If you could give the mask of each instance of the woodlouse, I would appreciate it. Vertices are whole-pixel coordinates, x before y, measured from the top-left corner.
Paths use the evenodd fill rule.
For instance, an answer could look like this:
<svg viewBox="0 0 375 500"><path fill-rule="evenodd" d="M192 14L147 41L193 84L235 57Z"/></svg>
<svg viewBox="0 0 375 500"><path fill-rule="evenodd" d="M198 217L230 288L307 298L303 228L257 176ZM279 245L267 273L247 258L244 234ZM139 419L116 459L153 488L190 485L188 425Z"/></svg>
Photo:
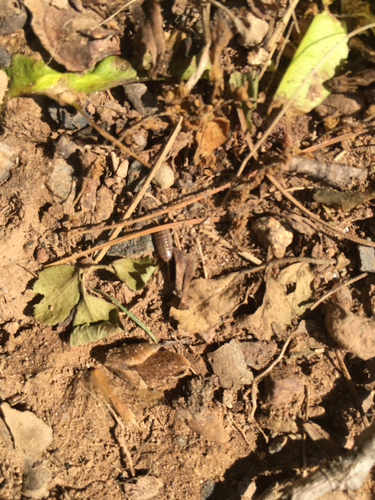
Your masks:
<svg viewBox="0 0 375 500"><path fill-rule="evenodd" d="M170 231L168 230L164 230L157 232L154 236L157 250L162 260L166 262L170 261L173 256L173 243Z"/></svg>

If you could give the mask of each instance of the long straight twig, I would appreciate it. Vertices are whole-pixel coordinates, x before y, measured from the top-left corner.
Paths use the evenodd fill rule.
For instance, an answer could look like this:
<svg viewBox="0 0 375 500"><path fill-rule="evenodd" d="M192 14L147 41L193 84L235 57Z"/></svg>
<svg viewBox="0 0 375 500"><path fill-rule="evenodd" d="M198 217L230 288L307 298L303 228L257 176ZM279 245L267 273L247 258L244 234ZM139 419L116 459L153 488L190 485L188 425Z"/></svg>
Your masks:
<svg viewBox="0 0 375 500"><path fill-rule="evenodd" d="M332 235L328 232L330 231L336 236L353 242L361 245L375 248L375 243L358 237L347 234L340 230L330 225L322 220L317 216L308 210L289 193L282 186L271 174L266 174L266 176L270 181L283 195L285 197L301 210L304 213L310 218L319 224L324 228L329 231L325 231L328 235L332 237Z"/></svg>
<svg viewBox="0 0 375 500"><path fill-rule="evenodd" d="M162 164L166 158L181 129L182 119L181 116L174 130L170 136L159 157L155 164L152 168L147 178L142 187L126 211L123 217L123 220L129 219L141 200L146 192L152 180L156 174ZM107 251L107 247L104 247L96 258L95 261L96 263L100 261L105 255ZM114 240L118 236L121 231L121 228L116 228L112 235L111 235L109 239L110 241Z"/></svg>

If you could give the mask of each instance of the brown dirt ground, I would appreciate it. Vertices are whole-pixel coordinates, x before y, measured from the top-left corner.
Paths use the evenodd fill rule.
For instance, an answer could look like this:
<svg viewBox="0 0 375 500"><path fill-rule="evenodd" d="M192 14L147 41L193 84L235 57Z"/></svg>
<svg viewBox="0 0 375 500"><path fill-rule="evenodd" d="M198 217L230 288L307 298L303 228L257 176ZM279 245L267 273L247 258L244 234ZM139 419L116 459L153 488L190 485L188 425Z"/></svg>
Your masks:
<svg viewBox="0 0 375 500"><path fill-rule="evenodd" d="M100 179L105 195L91 215L72 208L68 217L45 186L50 175L55 140L63 133L49 118L45 98L21 97L9 102L3 115L2 136L15 135L21 144L19 163L0 187L0 305L0 399L21 411L32 411L53 429L53 440L42 461L52 473L53 483L48 496L52 499L125 499L124 485L132 480L124 443L131 457L137 477L149 475L161 479L163 486L158 499L239 499L248 485L255 480L259 493L278 481L314 468L326 457L302 431L308 393L309 417L347 446L363 428L362 420L336 358L336 346L324 327L325 305L303 316L313 326L301 332L273 374L303 381L304 391L292 400L273 405L267 400L269 389L261 382L255 423L250 420L250 404L245 387L233 394L233 403L227 407L223 402L224 393L208 361L208 354L231 339L252 340L252 334L237 325L238 316L255 312L262 301L264 286L262 273L252 275L243 283L240 308L227 316L211 332L212 342L207 344L198 336L192 335L190 345L178 344L167 349L185 355L195 372L180 379L168 379L154 385L164 393L163 398L155 401L130 391L121 379L110 377L117 395L132 408L143 432L125 431L92 388L90 370L101 365L105 353L129 340L148 341L147 334L124 317L126 332L98 342L72 347L69 342L69 327L46 327L36 323L32 315L35 298L32 288L38 273L43 267L37 252L46 251L48 263L88 247L85 238L67 240L67 223L77 226L98 222L111 223L123 210L129 199L125 186L114 188L109 145L78 140L81 147L94 150L104 158L106 168ZM205 276L202 261L196 249L199 240L205 260L205 270L210 279L250 266L234 249L246 250L265 262L267 253L249 227L260 214L282 215L285 210L300 213L265 181L259 188L250 194L245 191L233 194L226 206L221 208L222 194L171 214L169 220L229 214L227 221L177 229L174 235L182 250L194 256L198 263L195 277ZM215 152L215 159L195 166L192 161L193 149L177 156L174 169L180 182L163 192L154 187L151 193L162 203L171 203L203 188L226 182L236 171L246 151L233 108L227 107L233 131L231 139ZM131 292L122 282L94 277L95 286L115 297L151 329L160 341L188 337L167 315L174 296L165 263L152 277L143 291ZM285 256L332 257L342 253L350 262L340 273L332 266L312 266L316 296L321 296L335 284L357 273L358 266L355 244L328 237L317 230L312 237L297 233ZM189 381L199 377L212 381L215 390L212 406L230 437L226 444L209 440L191 430L177 408L188 395ZM6 499L22 498L22 459L0 441L0 497ZM369 421L373 421L374 360L363 361L342 351L348 368L362 401L367 401L366 414ZM319 153L321 159L332 160L344 150L346 164L367 168L373 164L374 139L371 134L363 134L354 145L339 143ZM370 202L349 212L330 209L336 226L363 237L371 235L373 206ZM375 292L373 276L351 286L353 300L352 311L360 315L374 316ZM329 217L312 199L308 190L317 183L309 178L284 176L279 178L286 188L305 189L297 197L323 218ZM375 487L371 474L360 491L348 493L348 498L372 499L375 495ZM235 45L226 49L223 57L229 71L238 66L240 53ZM270 443L281 435L288 438L286 445L277 453L270 453ZM194 92L209 103L210 87L204 81ZM309 134L323 135L318 120L309 116ZM97 107L111 99L104 91L89 99ZM281 146L277 139L266 144L264 151ZM161 84L157 81L149 86L157 96ZM75 159L73 163L78 180L82 170ZM254 138L265 129L260 119ZM105 234L91 237L103 242ZM129 257L140 254L129 249ZM278 353L284 342L278 340Z"/></svg>

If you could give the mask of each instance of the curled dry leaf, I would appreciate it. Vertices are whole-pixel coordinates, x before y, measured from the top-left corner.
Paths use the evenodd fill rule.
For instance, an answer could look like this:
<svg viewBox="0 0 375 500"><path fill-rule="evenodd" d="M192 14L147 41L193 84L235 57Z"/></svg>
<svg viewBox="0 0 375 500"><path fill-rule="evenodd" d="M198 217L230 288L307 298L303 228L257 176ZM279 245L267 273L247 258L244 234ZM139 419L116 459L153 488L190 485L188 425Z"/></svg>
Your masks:
<svg viewBox="0 0 375 500"><path fill-rule="evenodd" d="M362 193L358 193L350 191L345 191L339 192L327 189L317 189L313 196L314 200L319 203L341 209L341 210L346 211L350 210L361 204L362 204L371 199L375 198L375 192Z"/></svg>
<svg viewBox="0 0 375 500"><path fill-rule="evenodd" d="M157 344L139 343L141 344L124 345L120 348L112 349L108 355L105 364L109 369L134 386L142 389L146 388L148 383L170 377L180 377L185 375L189 368L189 363L185 357L176 353L164 350L159 350L161 346Z"/></svg>
<svg viewBox="0 0 375 500"><path fill-rule="evenodd" d="M106 57L111 55L120 54L119 39L110 30L107 36L96 39L89 36L92 29L102 22L102 18L90 9L83 9L79 12L69 5L61 10L47 0L25 0L25 4L32 14L31 25L43 46L57 62L65 66L68 71L79 72L84 72Z"/></svg>
<svg viewBox="0 0 375 500"><path fill-rule="evenodd" d="M219 324L222 317L226 316L232 312L240 301L240 293L241 285L244 279L244 275L237 273L232 273L227 276L221 278L209 279L198 279L191 282L188 294L189 310L180 310L173 307L170 310L170 317L178 322L180 327L187 332L196 333L202 333Z"/></svg>
<svg viewBox="0 0 375 500"><path fill-rule="evenodd" d="M121 417L125 424L129 425L136 430L140 430L140 429L136 421L136 418L132 411L125 405L122 402L114 392L112 385L109 379L102 370L96 369L91 371L91 376L92 382L95 388L100 394L105 401L105 402L109 404L117 414Z"/></svg>
<svg viewBox="0 0 375 500"><path fill-rule="evenodd" d="M367 360L375 356L375 322L373 319L358 316L347 310L339 304L333 304L328 308L325 318L326 327L331 337L343 348L362 359Z"/></svg>

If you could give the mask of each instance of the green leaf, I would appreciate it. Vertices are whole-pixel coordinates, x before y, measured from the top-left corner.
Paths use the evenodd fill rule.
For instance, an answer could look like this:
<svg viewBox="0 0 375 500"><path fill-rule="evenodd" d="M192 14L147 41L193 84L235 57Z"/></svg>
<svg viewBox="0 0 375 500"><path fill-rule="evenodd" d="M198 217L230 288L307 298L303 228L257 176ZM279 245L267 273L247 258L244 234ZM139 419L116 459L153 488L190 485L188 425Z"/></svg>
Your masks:
<svg viewBox="0 0 375 500"><path fill-rule="evenodd" d="M26 94L32 94L45 95L58 101L61 105L70 104L76 100L75 93L80 92L90 93L108 89L118 86L137 76L136 72L127 61L116 56L109 56L96 65L94 69L89 71L85 74L69 73L61 73L50 68L42 61L29 57L17 53L13 58L11 63L6 72L10 80L7 99Z"/></svg>
<svg viewBox="0 0 375 500"><path fill-rule="evenodd" d="M182 57L179 55L176 56L170 65L168 69L171 75L176 78L183 80L187 80L193 75L196 70L200 60L202 52L198 53L200 54L195 55L190 58ZM201 78L208 79L209 77L209 70L211 69L211 65L209 62Z"/></svg>
<svg viewBox="0 0 375 500"><path fill-rule="evenodd" d="M337 43L344 39L347 31L344 25L327 12L324 12L315 16L285 73L274 97L273 106L281 106L292 96L310 72ZM330 90L323 85L325 81L333 77L336 71L348 57L348 44L346 39L336 48L325 62L319 67L314 76L309 79L300 91L291 108L291 114L307 113L317 106L330 94Z"/></svg>
<svg viewBox="0 0 375 500"><path fill-rule="evenodd" d="M72 346L80 345L86 343L99 340L121 332L124 330L118 325L115 325L109 322L101 322L96 324L86 324L81 326L77 326L73 331L70 338L70 342Z"/></svg>
<svg viewBox="0 0 375 500"><path fill-rule="evenodd" d="M157 267L155 260L149 257L138 259L130 259L124 258L116 260L111 264L114 269L114 271L120 280L125 282L130 289L135 291L143 288Z"/></svg>
<svg viewBox="0 0 375 500"><path fill-rule="evenodd" d="M74 319L73 325L76 326L93 323L101 321L108 321L113 324L118 324L120 323L117 306L108 302L103 299L84 293L82 298L77 307L77 310Z"/></svg>
<svg viewBox="0 0 375 500"><path fill-rule="evenodd" d="M146 332L155 343L159 342L158 341L157 339L149 329L134 315L114 298L104 292L99 290L95 288L91 288L95 291L102 294L104 296L110 300L121 310L126 314L139 326Z"/></svg>
<svg viewBox="0 0 375 500"><path fill-rule="evenodd" d="M79 271L75 266L62 265L48 268L40 272L38 279L34 285L33 290L35 293L39 293L45 296L34 308L34 316L37 321L44 325L55 325L65 320L74 306L78 303L80 297L79 282Z"/></svg>

